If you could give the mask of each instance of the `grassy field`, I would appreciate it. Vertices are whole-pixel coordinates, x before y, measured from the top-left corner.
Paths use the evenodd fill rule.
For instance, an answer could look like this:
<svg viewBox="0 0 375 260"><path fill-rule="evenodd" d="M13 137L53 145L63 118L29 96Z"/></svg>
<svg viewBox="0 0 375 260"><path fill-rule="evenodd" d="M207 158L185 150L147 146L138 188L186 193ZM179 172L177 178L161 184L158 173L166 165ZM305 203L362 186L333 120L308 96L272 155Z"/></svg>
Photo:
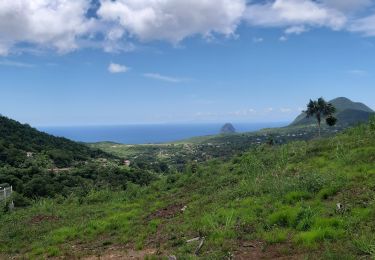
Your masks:
<svg viewBox="0 0 375 260"><path fill-rule="evenodd" d="M212 160L192 166L183 173L162 176L146 188L131 184L123 191L100 190L84 195L72 195L65 198L46 199L35 201L31 207L0 214L0 257L33 258L60 257L75 258L99 255L157 259L173 255L180 259L220 259L224 258L251 259L284 257L288 259L374 259L375 252L375 119L368 124L349 129L335 137L305 142L299 141L280 146L262 145L228 161ZM205 238L202 248L195 255L199 240L189 243L185 241L196 237Z"/></svg>

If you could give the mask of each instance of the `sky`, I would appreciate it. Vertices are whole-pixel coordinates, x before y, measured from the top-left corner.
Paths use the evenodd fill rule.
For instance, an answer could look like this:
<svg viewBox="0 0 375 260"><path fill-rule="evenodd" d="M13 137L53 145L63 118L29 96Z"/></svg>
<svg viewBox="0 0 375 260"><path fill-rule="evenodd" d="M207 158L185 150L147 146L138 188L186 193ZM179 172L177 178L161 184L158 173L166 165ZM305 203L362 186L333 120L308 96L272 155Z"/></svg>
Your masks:
<svg viewBox="0 0 375 260"><path fill-rule="evenodd" d="M229 0L17 0L1 0L0 8L0 114L36 126L106 125L172 123L243 122L284 122L293 120L305 107L309 100L323 96L327 100L343 96L375 108L375 2L371 0L276 0L261 1Z"/></svg>

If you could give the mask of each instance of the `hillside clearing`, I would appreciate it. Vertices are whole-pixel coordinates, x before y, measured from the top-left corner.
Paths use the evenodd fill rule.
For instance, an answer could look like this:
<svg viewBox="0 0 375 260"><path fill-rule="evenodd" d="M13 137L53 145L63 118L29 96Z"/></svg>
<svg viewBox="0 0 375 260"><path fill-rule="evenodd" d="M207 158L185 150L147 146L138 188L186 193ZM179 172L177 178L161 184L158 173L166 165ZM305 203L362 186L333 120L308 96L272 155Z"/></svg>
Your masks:
<svg viewBox="0 0 375 260"><path fill-rule="evenodd" d="M174 255L179 259L194 258L211 259L226 258L245 259L257 258L302 259L306 258L331 259L345 255L347 259L373 258L375 253L375 224L373 220L375 216L375 120L369 124L355 127L336 137L306 142L302 141L274 147L263 145L227 162L212 160L201 164L187 172L162 176L148 186L141 187L131 183L125 190L109 190L93 191L86 195L73 195L63 198L37 200L31 207L1 215L0 240L0 252L17 258L64 257L72 258L104 256L129 257L127 251L135 255L147 253L159 258ZM194 237L205 237L204 244L196 257L197 242L185 243ZM336 208L339 202L343 208Z"/></svg>

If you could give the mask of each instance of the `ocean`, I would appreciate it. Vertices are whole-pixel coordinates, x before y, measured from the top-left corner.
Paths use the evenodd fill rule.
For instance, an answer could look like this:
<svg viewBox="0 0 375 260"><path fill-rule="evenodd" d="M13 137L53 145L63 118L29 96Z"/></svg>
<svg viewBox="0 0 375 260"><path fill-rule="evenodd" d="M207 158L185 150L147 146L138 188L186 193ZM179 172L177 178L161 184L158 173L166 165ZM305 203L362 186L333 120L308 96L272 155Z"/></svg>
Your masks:
<svg viewBox="0 0 375 260"><path fill-rule="evenodd" d="M91 143L107 141L112 142L126 144L153 144L177 141L193 137L218 134L223 124L217 123L209 123L205 124L176 124L130 125L108 126L96 126L46 127L38 127L39 130L51 134L55 136L64 137L75 141ZM233 124L237 131L238 132L247 132L256 131L264 128L285 126L287 123L274 123L243 123Z"/></svg>

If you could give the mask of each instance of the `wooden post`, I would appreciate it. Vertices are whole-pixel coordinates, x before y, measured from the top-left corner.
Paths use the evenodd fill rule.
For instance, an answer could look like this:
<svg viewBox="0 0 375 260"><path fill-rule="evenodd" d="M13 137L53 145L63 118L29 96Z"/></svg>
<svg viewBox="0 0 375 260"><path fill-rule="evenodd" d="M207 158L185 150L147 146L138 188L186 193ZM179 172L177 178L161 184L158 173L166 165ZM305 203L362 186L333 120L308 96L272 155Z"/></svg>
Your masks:
<svg viewBox="0 0 375 260"><path fill-rule="evenodd" d="M10 210L12 211L14 208L14 201L12 200L9 206ZM10 196L12 196L13 190L12 185L10 188Z"/></svg>

